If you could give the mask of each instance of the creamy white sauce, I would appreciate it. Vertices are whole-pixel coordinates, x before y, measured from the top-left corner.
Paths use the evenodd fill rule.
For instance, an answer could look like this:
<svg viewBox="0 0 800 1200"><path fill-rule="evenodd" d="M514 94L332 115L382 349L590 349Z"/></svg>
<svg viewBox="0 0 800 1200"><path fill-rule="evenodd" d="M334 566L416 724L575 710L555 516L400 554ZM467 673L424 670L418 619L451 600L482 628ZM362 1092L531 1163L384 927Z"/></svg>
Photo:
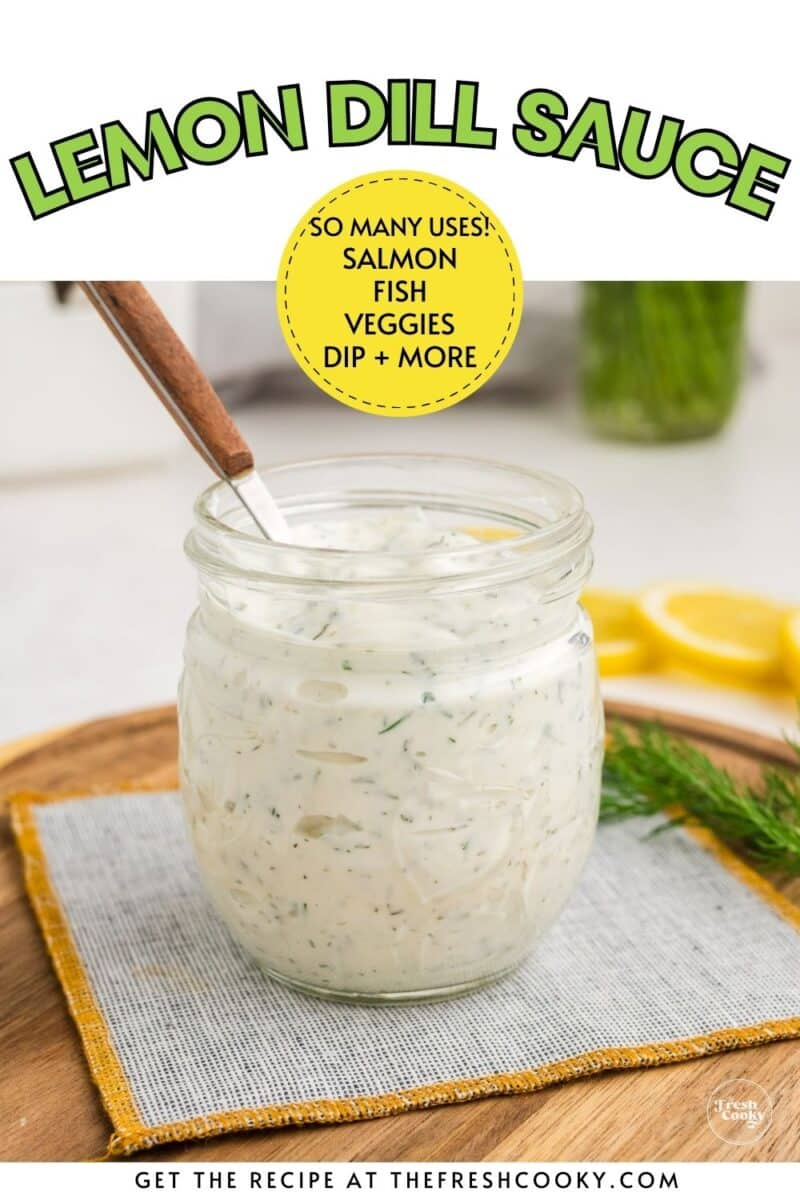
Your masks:
<svg viewBox="0 0 800 1200"><path fill-rule="evenodd" d="M268 593L220 588L216 599L206 594L189 627L181 692L181 759L185 803L199 867L210 897L236 938L264 967L298 983L347 994L426 992L466 985L508 970L524 955L558 914L577 881L593 838L597 815L602 747L602 714L588 620L571 599L547 610L528 579L497 587L371 598L280 587ZM478 544L467 532L437 528L421 510L404 511L303 525L293 531L297 544L407 555L407 571L413 576L420 552L458 550ZM363 579L368 555L339 567L342 578Z"/></svg>

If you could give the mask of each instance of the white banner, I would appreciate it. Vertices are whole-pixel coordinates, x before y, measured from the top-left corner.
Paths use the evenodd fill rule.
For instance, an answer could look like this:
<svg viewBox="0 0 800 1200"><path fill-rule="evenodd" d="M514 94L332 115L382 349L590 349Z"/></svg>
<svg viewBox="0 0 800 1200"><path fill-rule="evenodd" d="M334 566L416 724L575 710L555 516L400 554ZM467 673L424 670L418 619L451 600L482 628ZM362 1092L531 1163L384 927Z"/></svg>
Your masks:
<svg viewBox="0 0 800 1200"><path fill-rule="evenodd" d="M104 1170L99 1164L7 1164L0 1166L0 1187L9 1198L29 1194L66 1200L105 1200L111 1192L116 1200L137 1196L226 1196L333 1197L373 1195L412 1198L436 1196L437 1200L460 1200L472 1196L525 1197L540 1196L587 1197L613 1193L633 1197L675 1194L683 1200L704 1200L715 1193L736 1200L762 1192L774 1200L797 1197L800 1167L790 1163L406 1163L358 1164L330 1163L172 1164L166 1161L158 1164L118 1163Z"/></svg>
<svg viewBox="0 0 800 1200"><path fill-rule="evenodd" d="M789 34L786 3L763 0L757 9L673 0L644 7L633 0L569 5L411 1L380 13L369 3L304 3L285 10L253 0L171 2L142 0L124 21L109 21L107 4L86 0L13 6L4 14L0 175L2 278L274 278L285 240L302 213L328 189L359 174L382 169L426 170L456 180L492 207L517 244L525 278L792 278L800 275L798 180L790 163L797 151L795 38Z"/></svg>

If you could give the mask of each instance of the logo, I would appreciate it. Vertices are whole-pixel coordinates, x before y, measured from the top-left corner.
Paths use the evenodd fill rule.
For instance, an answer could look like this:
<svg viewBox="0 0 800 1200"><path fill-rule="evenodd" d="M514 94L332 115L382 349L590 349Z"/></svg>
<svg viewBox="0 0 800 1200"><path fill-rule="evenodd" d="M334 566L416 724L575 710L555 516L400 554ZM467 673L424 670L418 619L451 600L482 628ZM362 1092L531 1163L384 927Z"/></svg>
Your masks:
<svg viewBox="0 0 800 1200"><path fill-rule="evenodd" d="M770 1097L763 1087L748 1079L740 1077L721 1084L710 1095L707 1104L707 1118L710 1129L719 1139L730 1144L745 1145L759 1141L771 1126L773 1113Z"/></svg>

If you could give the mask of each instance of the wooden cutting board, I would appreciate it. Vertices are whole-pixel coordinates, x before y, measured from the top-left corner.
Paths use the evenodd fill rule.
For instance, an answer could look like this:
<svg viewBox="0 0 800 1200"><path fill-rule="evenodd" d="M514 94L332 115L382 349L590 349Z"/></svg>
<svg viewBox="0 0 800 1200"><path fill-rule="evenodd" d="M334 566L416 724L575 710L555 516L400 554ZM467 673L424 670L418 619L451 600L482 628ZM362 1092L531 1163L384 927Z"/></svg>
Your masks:
<svg viewBox="0 0 800 1200"><path fill-rule="evenodd" d="M207 1161L290 1160L459 1160L794 1160L800 1143L800 1042L783 1042L666 1067L613 1072L553 1087L529 1096L504 1097L353 1124L228 1135L211 1141L169 1146L142 1158ZM111 1133L24 891L20 866L6 813L0 813L0 1158L14 1160L74 1160L101 1156ZM67 792L111 789L123 783L175 785L176 735L174 708L166 707L95 721L23 746L4 766L0 750L0 799L20 789ZM742 777L754 776L765 763L793 763L791 751L780 742L728 726L618 703L607 703L608 715L629 720L657 719L674 731L689 735L717 760ZM743 1075L765 1087L772 1100L775 1115L770 1132L750 1148L721 1143L709 1130L705 1118L706 1101L716 1085ZM800 880L785 891L800 904Z"/></svg>

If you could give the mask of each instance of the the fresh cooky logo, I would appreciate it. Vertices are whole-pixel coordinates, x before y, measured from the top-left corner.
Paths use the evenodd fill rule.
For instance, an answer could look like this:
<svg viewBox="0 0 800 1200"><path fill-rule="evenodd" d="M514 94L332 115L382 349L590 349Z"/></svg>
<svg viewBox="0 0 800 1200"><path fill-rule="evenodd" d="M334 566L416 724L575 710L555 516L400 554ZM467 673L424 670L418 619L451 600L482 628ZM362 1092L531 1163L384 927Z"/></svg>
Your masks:
<svg viewBox="0 0 800 1200"><path fill-rule="evenodd" d="M731 1144L746 1145L760 1140L771 1126L773 1113L770 1097L763 1087L747 1078L741 1077L722 1083L710 1095L707 1105L707 1118L710 1129L719 1139Z"/></svg>

